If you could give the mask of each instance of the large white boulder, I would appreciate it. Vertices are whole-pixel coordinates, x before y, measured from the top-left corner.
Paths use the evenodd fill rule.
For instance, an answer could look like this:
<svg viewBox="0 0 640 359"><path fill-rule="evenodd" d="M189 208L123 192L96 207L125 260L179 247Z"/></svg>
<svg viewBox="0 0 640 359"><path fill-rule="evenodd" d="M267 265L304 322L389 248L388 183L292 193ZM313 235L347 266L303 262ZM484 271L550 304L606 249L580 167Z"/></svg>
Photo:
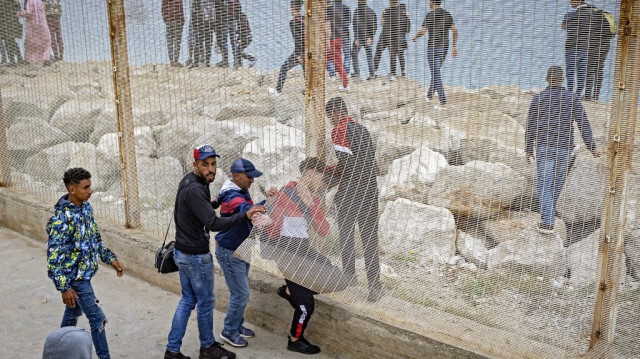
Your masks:
<svg viewBox="0 0 640 359"><path fill-rule="evenodd" d="M96 96L86 96L67 101L56 110L51 119L50 124L56 127L69 135L73 141L86 142L89 138L94 129L96 122L106 103L106 99Z"/></svg>
<svg viewBox="0 0 640 359"><path fill-rule="evenodd" d="M478 268L487 269L488 250L484 240L474 237L470 234L462 231L457 231L456 247L459 253L464 257L466 261L475 264Z"/></svg>
<svg viewBox="0 0 640 359"><path fill-rule="evenodd" d="M570 171L566 179L564 187L560 197L557 203L557 211L565 222L570 223L588 222L600 218L605 189L608 188L605 184L605 166L603 162L593 158L591 154L583 147L577 153L575 164L574 168Z"/></svg>
<svg viewBox="0 0 640 359"><path fill-rule="evenodd" d="M429 189L435 180L438 174L444 169L448 167L448 163L443 155L432 150L425 146L415 151L411 154L396 160L393 162L389 171L385 177L385 186L381 194L381 200L394 200L399 197L406 198L417 202L426 203Z"/></svg>
<svg viewBox="0 0 640 359"><path fill-rule="evenodd" d="M525 151L520 146L508 145L494 139L485 137L468 137L461 139L460 158L463 163L467 163L473 161L497 162L504 163L524 177L532 184L535 180L535 165L531 164L527 164Z"/></svg>
<svg viewBox="0 0 640 359"><path fill-rule="evenodd" d="M571 245L567 249L567 253L570 272L570 279L571 283L581 286L585 286L597 283L598 269L598 265L600 237L600 228L584 239ZM623 254L622 262L622 266L620 274L620 283L624 282L626 275L626 259Z"/></svg>
<svg viewBox="0 0 640 359"><path fill-rule="evenodd" d="M453 213L469 217L484 218L492 217L508 207L513 200L523 194L525 187L525 178L503 163L491 163L480 161L473 161L462 166L450 166L441 171L438 175L429 192L429 204L449 208Z"/></svg>
<svg viewBox="0 0 640 359"><path fill-rule="evenodd" d="M291 180L296 180L300 175L298 167L300 162L304 159L304 155L305 137L302 131L280 124L275 124L264 128L263 133L256 139L248 143L244 148L242 152L242 157L247 159L253 163L264 174L260 179L259 184L264 188L268 188L272 186L279 187Z"/></svg>
<svg viewBox="0 0 640 359"><path fill-rule="evenodd" d="M502 213L499 217L481 222L486 234L496 243L502 243L513 239L519 231L535 229L540 221L540 214L536 212L527 212L510 211ZM567 244L567 231L565 223L557 217L554 226L555 231L563 241L564 244Z"/></svg>
<svg viewBox="0 0 640 359"><path fill-rule="evenodd" d="M138 157L137 162L138 188L141 206L148 208L160 209L172 207L174 202L178 185L184 174L180 161L172 157L165 156L160 158Z"/></svg>
<svg viewBox="0 0 640 359"><path fill-rule="evenodd" d="M566 251L562 240L558 234L541 234L534 228L526 228L514 234L513 239L499 244L488 252L488 269L498 271L513 269L524 269L553 278L566 275L567 265Z"/></svg>
<svg viewBox="0 0 640 359"><path fill-rule="evenodd" d="M7 128L7 141L8 149L16 155L22 156L26 156L34 154L45 148L64 142L71 140L69 136L57 128L52 126L43 120L31 120L23 122L16 123Z"/></svg>
<svg viewBox="0 0 640 359"><path fill-rule="evenodd" d="M380 220L380 244L383 255L399 258L410 258L424 264L433 261L445 263L455 254L456 228L455 221L451 212L444 208L413 202L407 199L400 198L386 204Z"/></svg>

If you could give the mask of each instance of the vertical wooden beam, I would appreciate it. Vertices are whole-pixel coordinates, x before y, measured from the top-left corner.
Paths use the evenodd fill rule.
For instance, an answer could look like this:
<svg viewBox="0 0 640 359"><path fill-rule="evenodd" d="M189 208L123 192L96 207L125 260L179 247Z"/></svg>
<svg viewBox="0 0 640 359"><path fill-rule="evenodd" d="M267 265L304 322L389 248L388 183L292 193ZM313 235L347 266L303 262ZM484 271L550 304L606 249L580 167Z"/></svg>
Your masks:
<svg viewBox="0 0 640 359"><path fill-rule="evenodd" d="M305 6L305 56L304 60L305 66L305 129L306 147L305 152L307 157L316 156L325 159L325 114L324 110L325 102L325 69L326 65L325 54L326 41L325 26L326 0L307 0Z"/></svg>
<svg viewBox="0 0 640 359"><path fill-rule="evenodd" d="M4 114L4 110L2 98L2 92L0 86L0 186L5 187L9 186L11 183L11 176L10 161L7 142L6 133L6 124Z"/></svg>
<svg viewBox="0 0 640 359"><path fill-rule="evenodd" d="M125 228L139 228L141 223L136 161L133 118L132 111L130 80L130 74L126 33L125 13L124 0L107 0L108 6L109 28L112 63L112 75L114 86L114 98L117 120L123 195L124 199L125 219Z"/></svg>
<svg viewBox="0 0 640 359"><path fill-rule="evenodd" d="M640 27L640 0L621 0L615 71L615 79L608 142L606 185L598 258L598 287L596 295L589 348L590 357L609 357L615 335L619 288L623 264L624 242L624 232L626 217L626 207L632 164L632 153L638 113L638 95L640 87Z"/></svg>

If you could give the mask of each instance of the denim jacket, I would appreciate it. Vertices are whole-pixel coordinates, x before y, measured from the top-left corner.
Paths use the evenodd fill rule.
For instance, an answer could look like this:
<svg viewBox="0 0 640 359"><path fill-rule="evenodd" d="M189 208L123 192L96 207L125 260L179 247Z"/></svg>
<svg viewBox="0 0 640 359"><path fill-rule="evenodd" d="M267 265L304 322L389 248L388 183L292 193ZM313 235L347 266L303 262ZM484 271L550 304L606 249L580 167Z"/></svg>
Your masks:
<svg viewBox="0 0 640 359"><path fill-rule="evenodd" d="M91 205L86 201L79 207L69 201L66 193L57 203L54 208L55 212L46 225L46 230L48 234L47 252L48 262L47 267L48 275L53 281L58 291L65 292L70 288L70 282L74 280L90 280L98 271L98 257L106 264L110 264L117 259L114 253L104 245L97 227Z"/></svg>

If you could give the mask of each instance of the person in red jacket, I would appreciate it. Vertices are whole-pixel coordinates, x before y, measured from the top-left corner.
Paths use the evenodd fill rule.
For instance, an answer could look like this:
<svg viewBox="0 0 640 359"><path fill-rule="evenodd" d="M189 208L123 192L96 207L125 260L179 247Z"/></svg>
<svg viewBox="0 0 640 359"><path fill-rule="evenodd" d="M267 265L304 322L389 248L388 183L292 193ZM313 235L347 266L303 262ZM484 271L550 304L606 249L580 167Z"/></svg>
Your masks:
<svg viewBox="0 0 640 359"><path fill-rule="evenodd" d="M327 259L311 247L309 232L311 228L321 237L327 237L330 232L330 226L327 221L319 199L314 195L324 188L323 178L326 165L320 158L307 158L300 165L301 178L296 182L292 181L285 185L276 195L274 202L270 205L273 209L270 216L271 222L265 229L268 244L279 251L281 255L289 255L292 261L299 257L312 261ZM285 278L286 284L278 289L278 295L288 300L290 304L295 310L290 330L287 350L308 354L316 354L320 352L320 348L308 341L304 336L304 332L314 311L314 291L290 280Z"/></svg>
<svg viewBox="0 0 640 359"><path fill-rule="evenodd" d="M183 28L185 20L184 16L183 1L181 0L162 0L162 5L161 9L163 20L166 26L166 38L169 58L171 66L176 67L180 67L179 59L182 36Z"/></svg>

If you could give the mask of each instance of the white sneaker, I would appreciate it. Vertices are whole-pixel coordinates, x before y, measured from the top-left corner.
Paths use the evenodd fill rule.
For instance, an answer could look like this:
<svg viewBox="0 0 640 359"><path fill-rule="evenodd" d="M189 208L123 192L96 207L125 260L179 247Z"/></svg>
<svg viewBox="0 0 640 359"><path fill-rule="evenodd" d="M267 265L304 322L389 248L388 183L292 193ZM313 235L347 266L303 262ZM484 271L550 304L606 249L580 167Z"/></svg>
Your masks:
<svg viewBox="0 0 640 359"><path fill-rule="evenodd" d="M335 82L336 80L336 76L330 76L329 79L330 81Z"/></svg>
<svg viewBox="0 0 640 359"><path fill-rule="evenodd" d="M340 88L340 91L349 91L349 86L347 85L348 86L344 86Z"/></svg>
<svg viewBox="0 0 640 359"><path fill-rule="evenodd" d="M396 77L397 76L394 75L390 76L390 81L396 81Z"/></svg>
<svg viewBox="0 0 640 359"><path fill-rule="evenodd" d="M431 103L432 101L433 100L429 98L427 94L424 94L424 98L427 103Z"/></svg>
<svg viewBox="0 0 640 359"><path fill-rule="evenodd" d="M280 95L280 94L276 89L272 87L268 87L267 89L269 93L270 93L275 97L279 97Z"/></svg>
<svg viewBox="0 0 640 359"><path fill-rule="evenodd" d="M447 109L444 105L436 104L434 107L435 110L447 110Z"/></svg>

